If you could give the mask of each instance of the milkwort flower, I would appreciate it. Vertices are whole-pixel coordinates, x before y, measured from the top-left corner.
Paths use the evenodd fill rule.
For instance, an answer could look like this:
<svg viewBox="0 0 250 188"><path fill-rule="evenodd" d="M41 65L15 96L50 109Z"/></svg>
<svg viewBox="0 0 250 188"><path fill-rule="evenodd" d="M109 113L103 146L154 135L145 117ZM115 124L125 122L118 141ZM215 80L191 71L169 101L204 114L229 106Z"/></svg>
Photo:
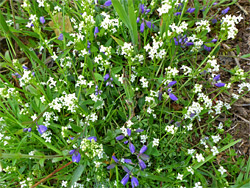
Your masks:
<svg viewBox="0 0 250 188"><path fill-rule="evenodd" d="M186 12L189 13L193 13L195 10L195 8L188 8Z"/></svg>
<svg viewBox="0 0 250 188"><path fill-rule="evenodd" d="M96 37L99 32L97 25L94 30L94 33L95 39Z"/></svg>
<svg viewBox="0 0 250 188"><path fill-rule="evenodd" d="M230 9L228 6L226 9L222 10L222 12L221 12L223 15L227 13Z"/></svg>
<svg viewBox="0 0 250 188"><path fill-rule="evenodd" d="M61 33L58 38L58 40L61 40L62 42L63 38L63 34Z"/></svg>
<svg viewBox="0 0 250 188"><path fill-rule="evenodd" d="M44 24L45 23L45 19L42 15L39 19L41 24Z"/></svg>
<svg viewBox="0 0 250 188"><path fill-rule="evenodd" d="M69 154L72 155L72 162L77 162L78 164L81 159L81 155L78 150L74 149L70 151Z"/></svg>
<svg viewBox="0 0 250 188"><path fill-rule="evenodd" d="M146 152L147 148L147 146L143 145L141 149L140 150L139 155L138 153L137 157L139 161L139 165L142 171L143 170L146 168L146 165L143 160L149 160L149 156L143 153Z"/></svg>
<svg viewBox="0 0 250 188"><path fill-rule="evenodd" d="M112 5L112 1L111 0L107 0L104 4L104 6L111 6Z"/></svg>
<svg viewBox="0 0 250 188"><path fill-rule="evenodd" d="M188 39L186 35L183 36L179 35L176 37L178 38L174 37L174 41L176 46L179 45L183 48L186 46L190 46L194 44L193 42L188 42Z"/></svg>

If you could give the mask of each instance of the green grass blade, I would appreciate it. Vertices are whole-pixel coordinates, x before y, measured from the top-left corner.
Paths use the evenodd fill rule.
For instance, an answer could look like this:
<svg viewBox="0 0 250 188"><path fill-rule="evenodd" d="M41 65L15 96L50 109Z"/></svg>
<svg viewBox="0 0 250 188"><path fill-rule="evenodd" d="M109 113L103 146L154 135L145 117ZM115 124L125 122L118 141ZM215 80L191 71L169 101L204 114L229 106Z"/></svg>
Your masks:
<svg viewBox="0 0 250 188"><path fill-rule="evenodd" d="M131 26L132 32L131 31L132 37L131 35L132 39L132 40L135 45L135 47L138 43L138 37L137 28L136 17L134 7L133 0L128 0L128 15Z"/></svg>

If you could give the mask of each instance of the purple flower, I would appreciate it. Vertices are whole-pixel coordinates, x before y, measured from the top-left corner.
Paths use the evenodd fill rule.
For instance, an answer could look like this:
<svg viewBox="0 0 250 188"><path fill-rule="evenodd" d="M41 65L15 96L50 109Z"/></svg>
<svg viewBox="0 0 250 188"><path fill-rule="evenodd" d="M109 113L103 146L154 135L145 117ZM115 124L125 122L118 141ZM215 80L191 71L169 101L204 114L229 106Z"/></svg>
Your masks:
<svg viewBox="0 0 250 188"><path fill-rule="evenodd" d="M218 81L220 78L220 74L216 75L213 79L213 80Z"/></svg>
<svg viewBox="0 0 250 188"><path fill-rule="evenodd" d="M124 137L124 135L120 135L116 137L116 140L119 141L123 139Z"/></svg>
<svg viewBox="0 0 250 188"><path fill-rule="evenodd" d="M31 132L32 128L28 128L28 130L26 131Z"/></svg>
<svg viewBox="0 0 250 188"><path fill-rule="evenodd" d="M144 11L144 4L140 4L139 7L139 9L143 15Z"/></svg>
<svg viewBox="0 0 250 188"><path fill-rule="evenodd" d="M210 21L214 24L217 23L217 19L213 19Z"/></svg>
<svg viewBox="0 0 250 188"><path fill-rule="evenodd" d="M146 165L143 160L139 159L139 164L141 168L141 170L144 170L146 167Z"/></svg>
<svg viewBox="0 0 250 188"><path fill-rule="evenodd" d="M144 153L147 149L147 146L143 145L140 151L140 154Z"/></svg>
<svg viewBox="0 0 250 188"><path fill-rule="evenodd" d="M195 10L195 8L188 8L186 12L189 13L193 13Z"/></svg>
<svg viewBox="0 0 250 188"><path fill-rule="evenodd" d="M178 99L174 94L170 93L169 94L170 99L174 100L172 101L177 101Z"/></svg>
<svg viewBox="0 0 250 188"><path fill-rule="evenodd" d="M107 81L109 78L109 74L107 73L104 77L104 81Z"/></svg>
<svg viewBox="0 0 250 188"><path fill-rule="evenodd" d="M21 74L15 73L11 75L13 76L17 76L17 78L21 78L23 76L19 75Z"/></svg>
<svg viewBox="0 0 250 188"><path fill-rule="evenodd" d="M42 15L39 19L41 24L44 24L45 22L45 20L43 16Z"/></svg>
<svg viewBox="0 0 250 188"><path fill-rule="evenodd" d="M205 45L204 44L204 49L209 52L211 51L211 47L209 47Z"/></svg>
<svg viewBox="0 0 250 188"><path fill-rule="evenodd" d="M98 27L95 27L94 31L94 35L96 38L97 33L99 33Z"/></svg>
<svg viewBox="0 0 250 188"><path fill-rule="evenodd" d="M220 87L224 87L225 85L225 83L217 83L213 85L216 85L214 86Z"/></svg>
<svg viewBox="0 0 250 188"><path fill-rule="evenodd" d="M217 39L212 39L211 43L212 42L217 42Z"/></svg>
<svg viewBox="0 0 250 188"><path fill-rule="evenodd" d="M63 34L61 33L58 38L58 40L61 40L62 42L63 38Z"/></svg>
<svg viewBox="0 0 250 188"><path fill-rule="evenodd" d="M132 154L135 153L135 148L133 144L131 143L129 143L129 148Z"/></svg>
<svg viewBox="0 0 250 188"><path fill-rule="evenodd" d="M176 84L178 82L176 81L171 81L168 85L167 87L170 87Z"/></svg>
<svg viewBox="0 0 250 188"><path fill-rule="evenodd" d="M140 26L140 32L143 33L144 31L145 26L144 21L143 21Z"/></svg>
<svg viewBox="0 0 250 188"><path fill-rule="evenodd" d="M124 162L129 164L132 163L131 159L124 159Z"/></svg>
<svg viewBox="0 0 250 188"><path fill-rule="evenodd" d="M150 158L148 155L144 154L139 154L138 157L139 157L143 160L149 160Z"/></svg>
<svg viewBox="0 0 250 188"><path fill-rule="evenodd" d="M148 14L151 10L152 9L146 9L145 14Z"/></svg>
<svg viewBox="0 0 250 188"><path fill-rule="evenodd" d="M145 130L141 129L136 129L136 132L143 132Z"/></svg>
<svg viewBox="0 0 250 188"><path fill-rule="evenodd" d="M131 182L132 188L139 186L139 184L138 179L133 176L132 175Z"/></svg>
<svg viewBox="0 0 250 188"><path fill-rule="evenodd" d="M112 156L113 160L117 163L120 161L114 156Z"/></svg>
<svg viewBox="0 0 250 188"><path fill-rule="evenodd" d="M117 165L114 163L110 165L106 168L108 169L112 169Z"/></svg>
<svg viewBox="0 0 250 188"><path fill-rule="evenodd" d="M186 46L190 46L195 44L192 42L188 42L187 41Z"/></svg>
<svg viewBox="0 0 250 188"><path fill-rule="evenodd" d="M112 1L111 0L107 0L104 4L104 6L108 6L112 5Z"/></svg>
<svg viewBox="0 0 250 188"><path fill-rule="evenodd" d="M222 10L221 14L222 12L222 14L226 14L230 9L228 6L226 9Z"/></svg>
<svg viewBox="0 0 250 188"><path fill-rule="evenodd" d="M28 67L27 67L23 65L22 68L26 70L28 70Z"/></svg>
<svg viewBox="0 0 250 188"><path fill-rule="evenodd" d="M177 12L173 14L176 16L181 15L181 12Z"/></svg>
<svg viewBox="0 0 250 188"><path fill-rule="evenodd" d="M140 17L137 17L137 18L136 22L139 23L140 19Z"/></svg>
<svg viewBox="0 0 250 188"><path fill-rule="evenodd" d="M196 113L191 113L190 116L191 118L195 116Z"/></svg>
<svg viewBox="0 0 250 188"><path fill-rule="evenodd" d="M123 166L122 165L123 170L128 173L130 173L130 171L127 167Z"/></svg>
<svg viewBox="0 0 250 188"><path fill-rule="evenodd" d="M94 140L96 143L97 141L97 137L93 136L86 138L91 141Z"/></svg>
<svg viewBox="0 0 250 188"><path fill-rule="evenodd" d="M38 125L38 129L37 127L38 132L42 135L43 133L47 131L47 127L43 125Z"/></svg>
<svg viewBox="0 0 250 188"><path fill-rule="evenodd" d="M121 181L121 183L125 186L129 179L129 174L127 173L123 178Z"/></svg>
<svg viewBox="0 0 250 188"><path fill-rule="evenodd" d="M77 162L77 163L81 160L81 156L79 152L75 150L73 153L72 158L72 162ZM71 149L71 151L72 151L72 150Z"/></svg>
<svg viewBox="0 0 250 188"><path fill-rule="evenodd" d="M131 129L127 128L127 132L128 136L131 136Z"/></svg>
<svg viewBox="0 0 250 188"><path fill-rule="evenodd" d="M153 25L150 21L146 21L146 23L147 27L151 29L153 27L154 29L154 23Z"/></svg>
<svg viewBox="0 0 250 188"><path fill-rule="evenodd" d="M129 141L127 140L123 142L125 143L123 144L128 144Z"/></svg>

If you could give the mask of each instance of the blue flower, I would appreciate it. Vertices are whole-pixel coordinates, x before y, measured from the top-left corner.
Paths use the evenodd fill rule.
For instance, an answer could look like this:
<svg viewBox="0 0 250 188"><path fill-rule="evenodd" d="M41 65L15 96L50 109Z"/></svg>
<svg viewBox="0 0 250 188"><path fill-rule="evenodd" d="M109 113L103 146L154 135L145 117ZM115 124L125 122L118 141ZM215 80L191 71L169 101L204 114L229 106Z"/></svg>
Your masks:
<svg viewBox="0 0 250 188"><path fill-rule="evenodd" d="M97 137L93 136L86 138L91 141L94 140L96 143L97 141Z"/></svg>
<svg viewBox="0 0 250 188"><path fill-rule="evenodd" d="M94 31L94 35L96 38L97 33L99 33L98 27L95 27Z"/></svg>
<svg viewBox="0 0 250 188"><path fill-rule="evenodd" d="M219 81L220 77L220 74L219 74L213 78L213 80L218 81Z"/></svg>
<svg viewBox="0 0 250 188"><path fill-rule="evenodd" d="M220 87L224 87L225 85L225 83L217 83L213 85L216 85L214 86Z"/></svg>
<svg viewBox="0 0 250 188"><path fill-rule="evenodd" d="M131 159L124 159L124 162L129 164L132 163Z"/></svg>
<svg viewBox="0 0 250 188"><path fill-rule="evenodd" d="M169 96L171 100L176 101L179 99L172 93L169 93Z"/></svg>
<svg viewBox="0 0 250 188"><path fill-rule="evenodd" d="M131 136L131 129L127 128L127 132L128 136Z"/></svg>
<svg viewBox="0 0 250 188"><path fill-rule="evenodd" d="M113 155L112 157L115 162L118 163L119 163L119 160Z"/></svg>
<svg viewBox="0 0 250 188"><path fill-rule="evenodd" d="M58 38L58 40L61 40L62 42L63 38L63 34L61 33Z"/></svg>
<svg viewBox="0 0 250 188"><path fill-rule="evenodd" d="M42 15L39 19L41 24L44 24L45 23L45 19Z"/></svg>
<svg viewBox="0 0 250 188"><path fill-rule="evenodd" d="M140 154L144 153L147 149L147 146L143 145L143 146L140 151Z"/></svg>
<svg viewBox="0 0 250 188"><path fill-rule="evenodd" d="M217 23L217 19L213 19L210 21L214 24Z"/></svg>
<svg viewBox="0 0 250 188"><path fill-rule="evenodd" d="M143 21L140 26L140 32L143 33L144 31L145 25L144 21Z"/></svg>
<svg viewBox="0 0 250 188"><path fill-rule="evenodd" d="M226 9L222 10L221 14L222 12L222 14L226 14L230 9L228 6Z"/></svg>
<svg viewBox="0 0 250 188"><path fill-rule="evenodd" d="M139 163L141 170L144 170L146 167L146 165L143 160L139 159Z"/></svg>
<svg viewBox="0 0 250 188"><path fill-rule="evenodd" d="M211 51L211 47L209 47L205 45L204 44L204 49L209 52Z"/></svg>
<svg viewBox="0 0 250 188"><path fill-rule="evenodd" d="M193 13L195 10L195 8L188 8L186 12L189 13Z"/></svg>
<svg viewBox="0 0 250 188"><path fill-rule="evenodd" d="M70 151L69 154L72 155L72 162L77 162L77 163L81 160L81 156L79 152L80 151L78 151L74 149Z"/></svg>
<svg viewBox="0 0 250 188"><path fill-rule="evenodd" d="M176 16L181 15L181 12L177 12L173 14Z"/></svg>
<svg viewBox="0 0 250 188"><path fill-rule="evenodd" d="M104 4L104 6L108 6L112 5L112 1L111 0L107 0Z"/></svg>
<svg viewBox="0 0 250 188"><path fill-rule="evenodd" d="M139 184L138 179L133 176L132 176L131 180L132 188L139 186Z"/></svg>
<svg viewBox="0 0 250 188"><path fill-rule="evenodd" d="M170 87L176 84L178 82L176 81L171 81L168 85L167 87Z"/></svg>
<svg viewBox="0 0 250 188"><path fill-rule="evenodd" d="M119 141L123 139L124 137L124 135L120 135L116 137L116 140Z"/></svg>
<svg viewBox="0 0 250 188"><path fill-rule="evenodd" d="M135 149L134 145L130 142L129 144L129 148L132 154L135 153Z"/></svg>
<svg viewBox="0 0 250 188"><path fill-rule="evenodd" d="M140 17L137 17L137 18L136 22L139 23L140 19Z"/></svg>
<svg viewBox="0 0 250 188"><path fill-rule="evenodd" d="M125 186L127 183L129 179L129 174L127 173L123 178L121 181L121 183Z"/></svg>
<svg viewBox="0 0 250 188"><path fill-rule="evenodd" d="M43 125L38 125L38 129L37 127L38 132L42 135L43 133L47 131L47 127Z"/></svg>

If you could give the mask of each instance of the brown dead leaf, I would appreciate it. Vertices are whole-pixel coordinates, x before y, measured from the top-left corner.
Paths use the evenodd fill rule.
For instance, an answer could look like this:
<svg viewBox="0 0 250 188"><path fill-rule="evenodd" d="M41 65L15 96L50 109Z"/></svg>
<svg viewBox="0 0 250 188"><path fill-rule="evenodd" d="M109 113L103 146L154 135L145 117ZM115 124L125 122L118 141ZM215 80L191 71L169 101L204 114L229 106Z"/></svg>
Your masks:
<svg viewBox="0 0 250 188"><path fill-rule="evenodd" d="M63 30L63 17L61 12L58 13L53 16L54 21L53 20L49 22L49 26L53 29L56 35L57 36L61 35L60 34ZM68 16L64 16L65 32L69 33L73 31L73 30L70 20ZM55 20L56 23L54 23Z"/></svg>

